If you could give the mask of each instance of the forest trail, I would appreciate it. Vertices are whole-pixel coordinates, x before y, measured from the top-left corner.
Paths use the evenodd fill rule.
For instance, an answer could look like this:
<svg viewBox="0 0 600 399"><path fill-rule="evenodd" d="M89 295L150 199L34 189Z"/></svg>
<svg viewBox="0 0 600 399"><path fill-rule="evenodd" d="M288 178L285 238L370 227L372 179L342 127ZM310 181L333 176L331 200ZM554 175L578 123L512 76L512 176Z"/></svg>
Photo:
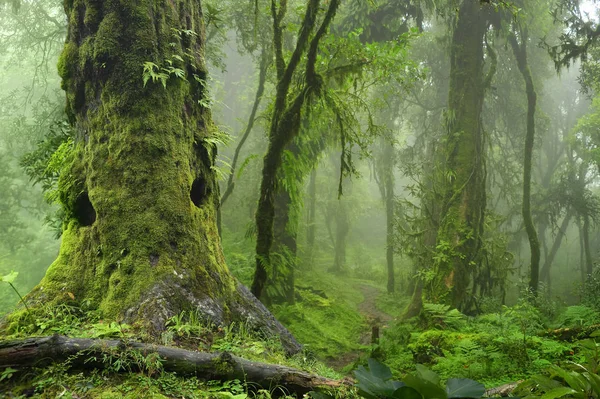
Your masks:
<svg viewBox="0 0 600 399"><path fill-rule="evenodd" d="M365 284L361 284L356 287L364 295L364 300L358 305L358 309L365 319L367 325L361 335L359 343L362 345L369 345L371 342L372 326L378 326L380 330L386 327L393 317L377 308L376 303L377 298L382 294L382 290L378 288ZM326 362L329 366L339 371L347 365L354 362L359 359L363 352L362 350L355 350L344 354L334 359L328 359Z"/></svg>

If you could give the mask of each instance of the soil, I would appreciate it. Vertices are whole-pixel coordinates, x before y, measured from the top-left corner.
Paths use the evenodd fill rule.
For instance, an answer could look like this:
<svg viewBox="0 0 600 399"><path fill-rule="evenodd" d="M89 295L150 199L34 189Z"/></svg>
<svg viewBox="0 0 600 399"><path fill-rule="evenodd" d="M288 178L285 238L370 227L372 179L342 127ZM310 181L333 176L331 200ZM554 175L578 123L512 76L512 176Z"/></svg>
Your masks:
<svg viewBox="0 0 600 399"><path fill-rule="evenodd" d="M379 288L364 284L360 284L356 288L364 295L364 300L358 306L359 311L364 317L366 321L366 327L362 334L359 341L361 345L370 345L372 337L372 329L374 326L379 327L379 330L386 328L388 324L394 317L379 310L376 305L376 301L381 292ZM361 356L365 354L366 350L355 350L344 354L336 358L331 358L326 360L327 364L334 369L339 371L349 364L355 363Z"/></svg>

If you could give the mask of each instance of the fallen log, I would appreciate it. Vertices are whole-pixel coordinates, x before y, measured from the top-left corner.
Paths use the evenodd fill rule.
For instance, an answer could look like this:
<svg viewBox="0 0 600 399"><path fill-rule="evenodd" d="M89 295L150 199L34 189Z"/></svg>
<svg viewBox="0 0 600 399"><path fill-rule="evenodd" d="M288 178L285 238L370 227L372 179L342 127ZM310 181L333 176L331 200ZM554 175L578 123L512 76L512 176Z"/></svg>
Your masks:
<svg viewBox="0 0 600 399"><path fill-rule="evenodd" d="M195 376L203 380L238 380L252 383L266 389L281 387L292 393L300 395L315 390L336 388L353 384L348 380L333 380L288 367L279 365L256 362L234 356L227 352L215 353L198 352L172 347L116 340L71 338L58 335L54 336L0 341L0 368L43 367L53 363L66 362L73 368L85 369L110 367L104 359L111 358L103 355L125 353L129 351L136 351L145 356L155 354L159 356L162 370L176 373L183 376Z"/></svg>
<svg viewBox="0 0 600 399"><path fill-rule="evenodd" d="M596 325L574 327L570 328L562 328L550 330L546 331L543 335L555 339L563 341L568 341L572 342L578 340L589 338L595 333L600 330L600 324L594 324Z"/></svg>

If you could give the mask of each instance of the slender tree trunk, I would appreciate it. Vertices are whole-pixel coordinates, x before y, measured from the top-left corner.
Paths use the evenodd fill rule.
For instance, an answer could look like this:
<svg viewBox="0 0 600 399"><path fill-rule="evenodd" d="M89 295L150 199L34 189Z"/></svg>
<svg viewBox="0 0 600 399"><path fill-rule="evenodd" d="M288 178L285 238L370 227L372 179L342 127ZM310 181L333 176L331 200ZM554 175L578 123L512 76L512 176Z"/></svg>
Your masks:
<svg viewBox="0 0 600 399"><path fill-rule="evenodd" d="M527 59L527 43L528 37L527 28L520 30L521 43L520 46L514 33L509 34L509 40L520 71L525 81L528 104L527 121L527 130L525 142L524 159L524 169L523 190L522 211L525 227L529 240L531 257L530 264L530 274L529 289L536 297L539 286L540 245L531 214L531 189L532 163L535 133L535 114L537 97Z"/></svg>
<svg viewBox="0 0 600 399"><path fill-rule="evenodd" d="M349 224L347 207L344 199L340 199L336 212L335 256L332 271L338 273L346 269L346 244L349 231Z"/></svg>
<svg viewBox="0 0 600 399"><path fill-rule="evenodd" d="M233 191L235 184L234 179L237 166L239 159L240 153L252 130L256 121L256 117L264 92L268 68L269 68L271 55L266 49L262 49L261 58L259 69L259 80L254 102L245 130L235 150L231 165L231 168L225 190L220 200L220 204L217 215L217 224L220 236L222 231L221 220L221 210L227 200Z"/></svg>
<svg viewBox="0 0 600 399"><path fill-rule="evenodd" d="M585 249L584 238L583 227L581 223L578 223L579 238L580 248L580 266L581 280L582 284L585 284L586 280L586 266Z"/></svg>
<svg viewBox="0 0 600 399"><path fill-rule="evenodd" d="M586 275L588 276L592 275L593 271L593 259L591 250L589 237L590 223L590 219L588 215L583 215L583 236L585 259L586 271Z"/></svg>
<svg viewBox="0 0 600 399"><path fill-rule="evenodd" d="M58 66L67 98L67 113L77 132L73 152L60 179L60 197L66 217L60 253L41 283L29 296L29 302L48 303L75 300L96 307L105 319L141 323L151 335L159 336L168 319L184 310L194 309L204 318L218 324L239 320L249 321L270 335L280 337L290 352L300 348L291 336L250 293L231 276L225 264L216 224L219 190L213 168L216 154L211 138L214 128L209 110L201 105L206 96L205 35L200 1L180 0L177 5L157 0L138 0L134 2L90 1L64 1L69 23L68 35ZM165 59L181 70L184 76L169 75L162 81L142 80L143 65L166 67Z"/></svg>
<svg viewBox="0 0 600 399"><path fill-rule="evenodd" d="M550 270L555 257L561 245L563 237L566 235L566 231L568 227L570 221L573 216L573 211L569 208L560 226L549 253L545 260L540 273L540 279L546 282L550 287L551 281Z"/></svg>
<svg viewBox="0 0 600 399"><path fill-rule="evenodd" d="M311 264L313 259L315 242L316 232L316 192L317 170L316 165L311 171L308 189L308 196L309 198L307 216L307 243L308 263Z"/></svg>
<svg viewBox="0 0 600 399"><path fill-rule="evenodd" d="M306 100L312 96L322 83L315 73L315 66L320 41L327 32L340 4L340 0L331 0L323 20L311 40L309 39L315 25L320 4L320 0L309 0L305 16L302 23L298 37L297 44L287 65L283 57L283 36L281 23L285 12L284 1L277 11L274 0L272 4L276 65L278 79L276 96L269 134L269 145L264 159L259 201L256 216L257 235L256 250L256 269L251 291L258 299L262 298L268 278L268 271L271 267L271 248L273 241L273 226L275 214L274 207L274 197L277 190L277 174L282 161L283 152L287 144L297 136L300 129L301 113ZM296 97L289 99L289 89L292 83L293 77L307 47L306 58L305 84Z"/></svg>
<svg viewBox="0 0 600 399"><path fill-rule="evenodd" d="M386 144L387 145L384 151L384 174L383 178L385 187L385 198L384 198L386 209L386 247L387 277L387 292L392 294L395 290L394 255L394 203L395 199L394 192L394 175L393 171L394 165L394 147L392 142Z"/></svg>
<svg viewBox="0 0 600 399"><path fill-rule="evenodd" d="M459 7L451 45L451 65L448 109L446 117L447 121L447 131L445 146L445 167L446 185L443 203L442 218L437 236L436 247L438 253L434 264L436 276L430 287L432 298L461 308L469 295L470 278L479 261L486 202L483 137L481 129L481 116L485 87L483 73L483 40L487 27L487 19L483 8L490 8L476 0L463 0Z"/></svg>

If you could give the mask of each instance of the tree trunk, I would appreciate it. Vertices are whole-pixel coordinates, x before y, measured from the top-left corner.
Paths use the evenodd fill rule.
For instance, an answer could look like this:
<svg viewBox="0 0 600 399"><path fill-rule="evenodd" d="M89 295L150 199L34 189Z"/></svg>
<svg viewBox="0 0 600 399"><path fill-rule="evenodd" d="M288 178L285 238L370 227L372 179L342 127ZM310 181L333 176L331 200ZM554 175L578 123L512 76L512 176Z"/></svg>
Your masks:
<svg viewBox="0 0 600 399"><path fill-rule="evenodd" d="M307 243L308 263L311 264L313 259L315 242L316 232L316 191L317 169L316 165L312 170L310 176L308 191L308 195L309 199L307 217Z"/></svg>
<svg viewBox="0 0 600 399"><path fill-rule="evenodd" d="M478 0L463 0L459 8L451 46L451 64L448 108L447 113L447 134L445 140L445 178L446 184L440 223L436 243L435 278L430 288L433 300L449 303L455 307L461 308L469 294L470 277L479 260L486 202L483 137L481 129L481 113L485 89L483 74L483 40L487 27L487 21L482 8L489 8Z"/></svg>
<svg viewBox="0 0 600 399"><path fill-rule="evenodd" d="M395 199L394 194L394 147L393 142L388 142L384 152L384 176L383 176L385 188L386 224L387 231L386 234L386 251L387 273L387 292L392 294L395 290L394 255L394 203Z"/></svg>
<svg viewBox="0 0 600 399"><path fill-rule="evenodd" d="M269 145L264 158L258 206L256 214L257 239L256 246L256 268L252 286L252 294L261 299L267 284L268 272L271 268L271 248L273 241L273 226L275 214L274 196L277 190L277 174L281 165L283 152L288 143L298 135L300 129L301 113L305 103L320 87L321 81L316 75L315 66L320 41L328 30L340 4L340 0L331 0L321 24L310 41L309 39L315 25L321 0L310 0L299 32L296 46L287 65L283 57L283 37L282 20L285 13L285 6L281 4L278 12L273 6L274 45L276 58L275 62L278 79L276 97L269 132ZM305 84L294 98L289 99L289 91L294 75L307 47L306 55L307 59L304 80Z"/></svg>
<svg viewBox="0 0 600 399"><path fill-rule="evenodd" d="M220 200L220 204L217 215L217 222L219 234L220 236L222 231L221 220L221 209L233 191L235 184L234 180L237 164L239 160L240 153L254 126L262 97L264 93L268 70L271 56L268 50L262 49L259 73L259 80L254 102L245 130L235 150L231 165L231 168L225 190Z"/></svg>
<svg viewBox="0 0 600 399"><path fill-rule="evenodd" d="M269 278L267 290L265 294L265 298L276 303L286 302L292 304L295 302L295 270L297 262L297 224L295 219L292 199L289 192L281 184L275 197L274 239L272 252L278 256L272 260L272 269ZM300 151L293 141L288 148L292 151Z"/></svg>
<svg viewBox="0 0 600 399"><path fill-rule="evenodd" d="M34 338L0 342L0 367L45 367L54 363L69 361L70 367L82 369L103 368L112 365L101 362L105 355L118 352L120 356L126 356L127 351L138 352L144 355L157 354L163 370L183 376L195 376L204 380L238 380L250 383L264 389L270 389L274 386L280 386L300 396L312 390L338 388L351 383L347 380L337 381L314 375L289 367L246 360L225 352L217 353L194 352L178 348L115 340L70 338L56 335L51 337ZM142 369L144 364L136 364L134 355L132 361L132 369Z"/></svg>
<svg viewBox="0 0 600 399"><path fill-rule="evenodd" d="M585 258L586 272L587 277L593 275L593 259L591 251L589 236L590 224L590 219L587 214L583 216L583 238Z"/></svg>
<svg viewBox="0 0 600 399"><path fill-rule="evenodd" d="M563 238L566 234L566 230L573 215L573 211L569 208L560 226L549 253L545 260L543 265L541 269L540 278L541 280L546 282L550 286L551 281L550 276L550 269L552 265L554 259L560 247Z"/></svg>
<svg viewBox="0 0 600 399"><path fill-rule="evenodd" d="M535 114L537 97L527 59L527 44L528 36L527 29L520 29L521 44L519 45L516 36L511 32L508 38L514 53L520 71L525 81L528 104L527 121L527 130L525 142L524 157L524 168L522 213L525 227L529 240L531 257L530 266L530 274L529 289L535 297L537 294L539 282L540 245L531 214L531 189L532 163L535 133Z"/></svg>
<svg viewBox="0 0 600 399"><path fill-rule="evenodd" d="M60 302L73 297L80 302L87 302L100 310L104 318L142 324L155 334L163 330L167 319L185 310L195 309L203 317L217 324L244 320L274 336L279 336L290 353L299 350L299 345L255 298L231 276L225 264L216 225L219 191L214 171L216 148L212 143L217 132L208 109L202 105L206 98L205 36L200 1L182 0L176 4L154 0L139 0L134 2L86 1L64 1L69 23L67 40L58 64L67 98L67 113L77 132L72 156L59 182L60 197L66 216L60 253L37 288L29 296L29 302ZM169 60L178 73L164 72L170 65L164 61Z"/></svg>
<svg viewBox="0 0 600 399"><path fill-rule="evenodd" d="M342 272L346 266L346 243L349 230L349 226L348 213L346 207L345 199L340 199L338 206L336 209L336 223L335 246L335 254L333 266L331 270L337 273Z"/></svg>

